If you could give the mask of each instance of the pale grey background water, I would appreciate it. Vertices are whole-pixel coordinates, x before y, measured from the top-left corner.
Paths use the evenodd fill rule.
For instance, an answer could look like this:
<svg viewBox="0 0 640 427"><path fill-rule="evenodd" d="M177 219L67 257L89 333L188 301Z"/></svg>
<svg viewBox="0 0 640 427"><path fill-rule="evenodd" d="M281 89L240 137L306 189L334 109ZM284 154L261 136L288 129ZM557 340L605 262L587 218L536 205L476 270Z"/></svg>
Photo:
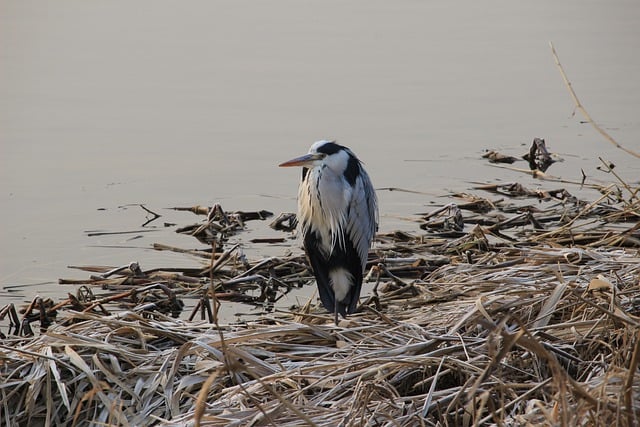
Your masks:
<svg viewBox="0 0 640 427"><path fill-rule="evenodd" d="M199 248L196 240L176 235L173 228L125 236L87 237L86 230L137 230L146 214L132 204L142 203L165 216L160 220L186 225L199 218L162 209L173 206L220 203L227 209L294 211L299 170L276 168L277 163L303 153L316 139L335 138L355 151L365 163L376 187L398 187L421 191L429 195L381 192L381 230L404 229L417 232L417 225L402 218L426 209L448 190L468 190L470 181L518 181L533 187L541 185L520 174L490 167L479 159L484 148L521 156L535 136L546 138L548 147L566 160L550 169L551 174L579 181L581 168L593 179L609 179L595 169L600 155L616 163L623 178L634 182L640 175L639 162L609 144L572 114L573 105L551 56L548 41L553 41L576 91L592 116L622 144L640 150L640 3L636 1L569 0L565 1L303 1L297 0L253 1L44 1L4 0L0 10L0 304L29 300L37 294L59 298L76 288L57 286L57 278L85 278L86 274L67 269L67 265L99 264L118 265L137 259L144 268L195 264L191 258L148 250L153 242ZM244 246L249 257L282 254L292 246ZM263 224L251 224L252 237L274 236Z"/></svg>

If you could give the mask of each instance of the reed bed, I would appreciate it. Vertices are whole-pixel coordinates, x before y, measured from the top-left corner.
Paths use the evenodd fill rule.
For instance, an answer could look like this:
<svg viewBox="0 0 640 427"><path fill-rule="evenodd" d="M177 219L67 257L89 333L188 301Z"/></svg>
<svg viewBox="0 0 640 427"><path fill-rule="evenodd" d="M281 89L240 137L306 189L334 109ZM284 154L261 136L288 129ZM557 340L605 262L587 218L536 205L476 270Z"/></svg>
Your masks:
<svg viewBox="0 0 640 427"><path fill-rule="evenodd" d="M80 281L60 281L84 285L82 293L55 304L35 303L24 312L21 322L0 344L0 425L88 425L329 426L614 425L633 426L640 422L640 204L637 190L624 197L618 187L601 188L601 197L587 204L563 190L531 191L518 184L476 186L474 194L451 194L452 203L415 218L421 231L380 233L370 257L366 280L375 284L374 291L362 297L359 312L338 324L312 301L288 310L278 308L251 321L220 325L215 308L226 300L265 304L277 302L291 287L313 283L303 253L250 261L235 257L235 246L226 244L227 235L243 230L243 221L268 217L225 212L221 208L193 210L208 216L202 224L180 228L210 247L195 251L156 245L157 250L182 251L202 260L202 268L144 271L136 263L121 267L85 266L91 277ZM181 296L201 295L199 310L210 313L207 321L179 316ZM291 230L296 219L285 214L273 226ZM36 334L25 326L39 320L41 331ZM43 320L61 310L59 318Z"/></svg>

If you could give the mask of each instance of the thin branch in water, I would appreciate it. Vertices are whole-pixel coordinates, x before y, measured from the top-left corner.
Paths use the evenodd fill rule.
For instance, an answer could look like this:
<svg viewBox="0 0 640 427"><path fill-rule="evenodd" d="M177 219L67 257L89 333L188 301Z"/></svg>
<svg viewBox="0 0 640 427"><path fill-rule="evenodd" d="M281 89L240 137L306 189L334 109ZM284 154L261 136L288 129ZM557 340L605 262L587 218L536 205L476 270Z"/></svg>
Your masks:
<svg viewBox="0 0 640 427"><path fill-rule="evenodd" d="M517 168L505 165L493 164L489 164L488 166L505 169L526 174L531 176L536 179L539 179L545 181L563 183L568 184L579 185L581 189L583 187L599 190L599 191L606 187L602 185L594 184L588 184L584 182L586 178L583 171L582 181L578 181L566 179L559 177L547 174L538 170L532 170L520 168Z"/></svg>
<svg viewBox="0 0 640 427"><path fill-rule="evenodd" d="M580 102L561 64L558 56L552 42L549 42L550 46L556 64L575 104L575 108L581 112L585 118L587 122L591 124L597 132L599 132L605 139L618 148L635 157L640 159L640 154L630 149L624 147L620 144L595 122Z"/></svg>
<svg viewBox="0 0 640 427"><path fill-rule="evenodd" d="M149 224L162 216L162 215L152 211L142 204L138 205L144 210L151 215L152 215L152 217L147 219L147 221L141 226L143 227Z"/></svg>

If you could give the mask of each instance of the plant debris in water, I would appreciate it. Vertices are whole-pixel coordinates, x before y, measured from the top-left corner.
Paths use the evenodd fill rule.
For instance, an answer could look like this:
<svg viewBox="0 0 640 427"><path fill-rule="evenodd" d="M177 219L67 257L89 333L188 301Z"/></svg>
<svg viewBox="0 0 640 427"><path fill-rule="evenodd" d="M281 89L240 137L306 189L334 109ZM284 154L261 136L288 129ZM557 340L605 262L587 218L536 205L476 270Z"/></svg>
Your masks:
<svg viewBox="0 0 640 427"><path fill-rule="evenodd" d="M338 324L313 301L285 310L272 308L293 288L314 282L303 252L248 261L227 238L244 230L245 221L268 219L270 212L225 212L221 206L182 208L207 218L195 225L178 227L177 232L190 234L205 246L195 250L155 244L155 250L180 252L201 261L201 268L162 268L145 271L141 265L75 267L89 273L84 280L60 280L60 284L80 284L78 293L58 302L38 298L19 312L11 303L0 311L11 322L0 346L0 409L4 422L16 425L231 425L318 426L511 425L637 425L640 420L640 202L637 188L627 184L602 187L600 198L587 202L562 189L530 189L517 183L476 185L473 193L451 193L449 204L417 217L421 231L379 233L369 257L366 280L375 284L372 294L362 297L359 312ZM219 324L217 310L227 300L265 307L265 313L256 319L234 324ZM286 233L295 228L295 214L280 214L271 226ZM188 296L200 301L191 313L181 313Z"/></svg>

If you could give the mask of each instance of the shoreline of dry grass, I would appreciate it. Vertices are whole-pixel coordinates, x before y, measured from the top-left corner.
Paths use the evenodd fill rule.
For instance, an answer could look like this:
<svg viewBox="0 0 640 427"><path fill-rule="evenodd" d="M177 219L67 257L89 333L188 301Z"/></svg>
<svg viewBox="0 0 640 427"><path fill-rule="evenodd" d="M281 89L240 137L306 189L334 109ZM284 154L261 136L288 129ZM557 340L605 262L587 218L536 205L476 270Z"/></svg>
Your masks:
<svg viewBox="0 0 640 427"><path fill-rule="evenodd" d="M518 258L524 261L504 269L494 260L488 265L447 264L401 288L391 280L384 285L378 302L337 326L331 324L331 316L317 312L267 315L254 322L221 326L224 342L213 324L162 317L147 318L131 311L105 316L88 313L71 313L72 323L54 325L38 337L5 341L0 350L2 381L0 388L3 418L17 424L62 425L87 425L92 422L113 425L368 425L463 425L518 424L581 425L613 423L633 426L640 418L640 379L637 370L640 298L640 255L630 249L524 248Z"/></svg>
<svg viewBox="0 0 640 427"><path fill-rule="evenodd" d="M242 301L254 304L272 304L294 287L310 282L310 272L302 253L250 261L236 257L237 245L225 246L228 235L242 230L248 213L230 213L218 208L202 210L208 219L191 227L180 227L214 249L188 250L157 244L155 249L176 251L201 259L202 268L144 270L135 263L120 267L84 266L90 277L80 281L82 293L51 306L35 300L0 346L0 425L207 425L342 426L603 425L636 426L640 420L640 200L623 198L611 187L603 188L602 197L587 203L561 189L532 191L514 183L476 187L497 197L492 200L475 194L451 194L453 202L418 218L420 232L379 233L369 258L367 280L376 284L371 295L362 298L359 312L335 326L330 316L309 302L290 311L279 309L246 322L218 325L216 308L219 301ZM181 297L200 294L200 304L188 319L173 318L180 309ZM279 217L290 230L294 220L286 215ZM41 333L33 334L30 325L40 321ZM192 321L197 311L209 321ZM61 311L61 320L47 317Z"/></svg>

